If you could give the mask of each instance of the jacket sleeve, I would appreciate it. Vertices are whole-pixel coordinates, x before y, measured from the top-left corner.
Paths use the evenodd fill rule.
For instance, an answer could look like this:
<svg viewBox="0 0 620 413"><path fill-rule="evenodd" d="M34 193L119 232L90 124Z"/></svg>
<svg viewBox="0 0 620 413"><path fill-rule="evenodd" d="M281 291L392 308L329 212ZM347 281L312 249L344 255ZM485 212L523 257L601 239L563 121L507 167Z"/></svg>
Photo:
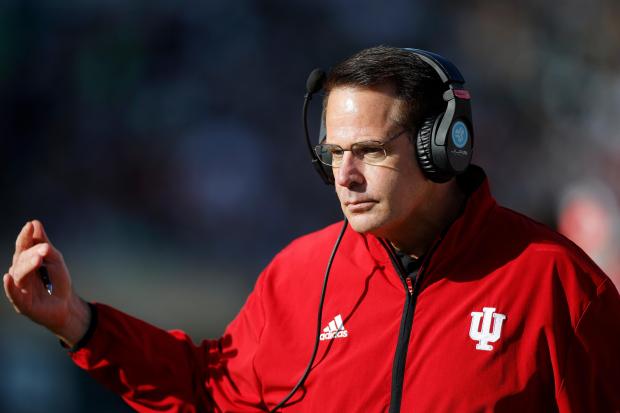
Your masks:
<svg viewBox="0 0 620 413"><path fill-rule="evenodd" d="M122 397L137 412L179 412L188 413L234 411L246 412L263 410L259 381L253 369L253 359L258 346L264 320L260 301L259 282L240 312L219 340L204 340L198 345L193 344L189 336L180 331L165 331L121 312L103 304L95 304L97 313L97 324L85 346L70 354L73 361L106 387Z"/></svg>
<svg viewBox="0 0 620 413"><path fill-rule="evenodd" d="M598 287L596 296L585 309L578 322L568 345L567 358L563 377L556 393L556 397L560 412L620 412L620 298L616 289L608 278Z"/></svg>

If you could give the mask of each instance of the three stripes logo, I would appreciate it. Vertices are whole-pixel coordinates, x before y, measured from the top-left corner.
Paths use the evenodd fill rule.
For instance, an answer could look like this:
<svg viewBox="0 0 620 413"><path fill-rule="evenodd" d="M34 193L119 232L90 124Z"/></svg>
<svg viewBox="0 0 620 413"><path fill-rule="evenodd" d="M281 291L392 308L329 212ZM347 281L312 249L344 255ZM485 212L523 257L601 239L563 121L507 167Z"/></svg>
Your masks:
<svg viewBox="0 0 620 413"><path fill-rule="evenodd" d="M348 332L344 326L342 318L340 314L339 314L334 317L334 319L323 329L323 333L319 335L321 341L333 339L338 338L345 338L348 336Z"/></svg>

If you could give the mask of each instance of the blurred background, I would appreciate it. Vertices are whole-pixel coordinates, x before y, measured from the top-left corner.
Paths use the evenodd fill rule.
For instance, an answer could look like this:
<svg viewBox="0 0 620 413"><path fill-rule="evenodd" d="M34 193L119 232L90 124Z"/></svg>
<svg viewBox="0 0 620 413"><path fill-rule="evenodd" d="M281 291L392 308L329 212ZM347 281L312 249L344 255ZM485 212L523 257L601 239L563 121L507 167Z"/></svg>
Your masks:
<svg viewBox="0 0 620 413"><path fill-rule="evenodd" d="M0 6L0 262L8 269L16 235L27 219L42 219L53 242L63 251L76 287L86 299L108 303L162 327L185 329L196 340L218 336L241 307L258 274L276 252L297 236L341 219L333 189L324 185L310 167L302 133L301 108L307 74L317 66L327 68L360 49L380 44L428 49L444 54L460 67L472 94L476 136L475 160L489 175L494 196L502 203L562 231L581 245L619 285L620 105L620 3L614 0L566 1L560 6L532 0L518 2L397 0L389 2L332 0L142 1L79 0L67 1L4 0ZM0 301L0 412L130 412L121 402L72 365L54 337L14 313L6 299ZM311 112L315 136L320 106L316 99Z"/></svg>

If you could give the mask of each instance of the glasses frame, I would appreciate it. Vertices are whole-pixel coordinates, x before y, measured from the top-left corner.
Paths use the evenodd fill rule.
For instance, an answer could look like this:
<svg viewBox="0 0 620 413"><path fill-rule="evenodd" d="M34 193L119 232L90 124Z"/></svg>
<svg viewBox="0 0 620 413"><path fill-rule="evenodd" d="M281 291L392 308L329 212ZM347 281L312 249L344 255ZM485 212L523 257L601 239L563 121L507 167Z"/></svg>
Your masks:
<svg viewBox="0 0 620 413"><path fill-rule="evenodd" d="M334 144L325 144L325 143L316 145L313 149L319 161L325 165L334 168L338 168L342 165L335 166L326 162L322 159L321 153L327 149L324 148L337 148L343 151L343 153L349 151L358 159L367 164L372 165L378 165L386 159L388 155L387 150L385 146L407 132L408 132L407 128L400 131L383 141L372 140L357 142L352 144L349 149L345 149L338 145ZM370 163L364 159L364 154L356 153L356 148L362 147L369 144L377 145L384 152L383 158L375 163Z"/></svg>

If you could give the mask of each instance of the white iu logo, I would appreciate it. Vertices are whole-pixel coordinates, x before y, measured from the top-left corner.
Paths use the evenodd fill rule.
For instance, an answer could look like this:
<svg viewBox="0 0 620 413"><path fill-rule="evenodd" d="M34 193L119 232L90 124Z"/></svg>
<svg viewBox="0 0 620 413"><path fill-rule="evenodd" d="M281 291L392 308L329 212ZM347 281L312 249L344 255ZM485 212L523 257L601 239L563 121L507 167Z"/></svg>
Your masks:
<svg viewBox="0 0 620 413"><path fill-rule="evenodd" d="M494 343L500 338L502 325L506 317L504 314L495 313L496 308L484 307L482 312L471 312L472 319L469 334L472 340L478 341L475 348L479 350L491 351L494 347L487 343ZM491 324L493 318L493 331L491 333ZM482 327L480 330L480 322L482 318Z"/></svg>

